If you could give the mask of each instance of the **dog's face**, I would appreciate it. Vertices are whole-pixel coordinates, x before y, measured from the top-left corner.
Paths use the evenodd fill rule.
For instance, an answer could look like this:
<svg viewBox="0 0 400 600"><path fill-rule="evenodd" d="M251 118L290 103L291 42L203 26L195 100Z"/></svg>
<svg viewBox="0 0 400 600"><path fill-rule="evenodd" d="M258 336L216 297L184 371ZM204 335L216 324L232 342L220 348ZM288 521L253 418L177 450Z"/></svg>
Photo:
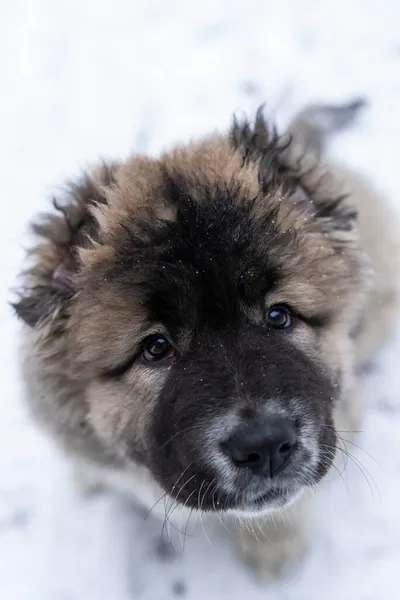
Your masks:
<svg viewBox="0 0 400 600"><path fill-rule="evenodd" d="M73 222L71 205L69 214L70 240L61 240L52 233L64 223L53 220L43 232L47 240L38 250L40 282L18 304L18 313L41 332L44 359L80 383L88 426L109 454L117 455L127 468L143 463L169 495L189 507L255 513L283 505L323 477L332 463L336 441L332 410L343 386L349 359L349 333L359 301L359 259L352 237L352 216L334 197L322 198L319 205L299 173L284 165L278 142L265 143L266 129L262 133L236 127L230 138L215 138L169 153L157 161L137 157L100 175L101 182L87 180L73 190L74 210L82 215ZM64 345L63 366L51 351L52 339Z"/></svg>

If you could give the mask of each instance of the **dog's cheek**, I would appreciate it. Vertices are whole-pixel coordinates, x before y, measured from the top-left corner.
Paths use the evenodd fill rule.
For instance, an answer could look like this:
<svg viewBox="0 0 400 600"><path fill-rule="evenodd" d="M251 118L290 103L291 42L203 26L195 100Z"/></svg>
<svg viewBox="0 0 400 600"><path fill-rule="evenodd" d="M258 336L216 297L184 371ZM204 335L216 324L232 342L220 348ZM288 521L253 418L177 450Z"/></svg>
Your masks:
<svg viewBox="0 0 400 600"><path fill-rule="evenodd" d="M299 429L301 445L306 451L314 468L318 465L321 457L326 451L330 438L335 435L333 414L338 398L342 395L343 371L343 364L348 354L347 344L343 342L343 332L338 331L334 328L326 327L316 329L304 324L294 331L290 336L291 343L307 356L310 361L310 367L314 362L316 370L308 368L303 375L304 389L299 388L298 396L293 397L290 403L292 414L296 417Z"/></svg>
<svg viewBox="0 0 400 600"><path fill-rule="evenodd" d="M333 326L322 333L320 344L320 355L325 365L327 365L332 375L335 391L335 399L344 393L350 388L353 380L354 362L354 349L353 344L347 332L339 322L336 326Z"/></svg>
<svg viewBox="0 0 400 600"><path fill-rule="evenodd" d="M313 328L306 324L299 322L288 337L290 343L312 360L319 364L321 359L319 347L319 336Z"/></svg>
<svg viewBox="0 0 400 600"><path fill-rule="evenodd" d="M148 435L152 414L163 386L164 378L161 372L141 367L119 380L105 382L99 381L93 382L88 389L87 398L89 409L89 420L98 437L111 453L125 460L136 460L145 461Z"/></svg>
<svg viewBox="0 0 400 600"><path fill-rule="evenodd" d="M340 395L342 389L347 386L347 382L353 371L353 347L347 331L339 319L337 322L317 330L305 324L299 324L290 335L290 339L291 343L304 353L322 369L325 376L333 382L335 395L334 399Z"/></svg>

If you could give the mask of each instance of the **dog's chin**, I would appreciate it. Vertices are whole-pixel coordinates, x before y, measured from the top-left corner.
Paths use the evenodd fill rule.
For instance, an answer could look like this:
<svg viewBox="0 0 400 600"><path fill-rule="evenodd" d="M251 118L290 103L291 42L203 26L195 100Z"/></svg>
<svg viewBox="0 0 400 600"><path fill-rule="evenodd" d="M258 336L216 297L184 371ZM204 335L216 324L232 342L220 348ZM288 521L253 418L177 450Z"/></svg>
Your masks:
<svg viewBox="0 0 400 600"><path fill-rule="evenodd" d="M296 502L303 494L306 486L294 485L280 489L274 488L264 493L247 498L242 502L236 506L228 509L228 513L233 514L239 517L252 518L262 515L273 513L289 506Z"/></svg>
<svg viewBox="0 0 400 600"><path fill-rule="evenodd" d="M298 501L304 493L308 486L295 485L282 489L272 489L266 492L244 498L240 503L232 499L227 502L226 496L223 502L217 501L213 502L213 507L207 506L202 506L201 513L210 515L218 513L220 518L224 516L245 519L253 519L261 516L275 513ZM198 506L191 506L186 502L180 502L176 505L176 499L171 497L167 504L171 503L174 508L168 518L178 529L193 513L200 511ZM164 514L160 515L164 518Z"/></svg>

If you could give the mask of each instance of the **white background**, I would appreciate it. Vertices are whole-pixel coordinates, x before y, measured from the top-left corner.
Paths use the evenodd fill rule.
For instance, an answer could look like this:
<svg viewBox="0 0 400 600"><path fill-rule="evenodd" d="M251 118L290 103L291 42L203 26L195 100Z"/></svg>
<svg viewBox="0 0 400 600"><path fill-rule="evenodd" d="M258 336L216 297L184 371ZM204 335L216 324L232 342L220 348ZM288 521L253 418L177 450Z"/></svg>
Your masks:
<svg viewBox="0 0 400 600"><path fill-rule="evenodd" d="M207 531L209 542L198 526L186 540L183 557L178 536L174 543L178 552L162 562L155 550L162 526L122 500L106 496L83 500L76 495L53 449L32 427L21 403L21 388L17 367L17 325L7 305L26 241L26 225L29 217L44 206L55 186L99 156L124 157L133 148L154 154L171 144L228 124L233 111L251 113L258 104L266 102L268 111L283 125L296 108L310 100L340 101L362 94L370 103L355 129L335 140L330 152L369 175L377 186L396 204L400 193L400 4L395 0L203 0L197 3L190 0L2 0L0 7L0 319L2 338L0 354L0 600L161 600L181 596L192 600L247 599L296 600L380 600L397 597L400 584L400 339L385 350L365 382L366 416L354 455L360 469L350 460L346 480L340 478L326 489L319 506L321 524L311 554L297 572L274 589L261 588L237 561L233 545L224 531Z"/></svg>

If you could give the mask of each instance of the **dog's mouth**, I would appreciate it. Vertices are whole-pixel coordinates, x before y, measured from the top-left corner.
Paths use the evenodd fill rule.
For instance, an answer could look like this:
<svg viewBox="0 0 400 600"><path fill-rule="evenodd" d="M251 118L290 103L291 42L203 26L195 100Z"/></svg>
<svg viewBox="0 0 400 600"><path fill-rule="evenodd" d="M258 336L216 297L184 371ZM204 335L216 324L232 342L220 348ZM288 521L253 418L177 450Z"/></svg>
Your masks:
<svg viewBox="0 0 400 600"><path fill-rule="evenodd" d="M256 496L249 501L249 505L262 506L268 503L278 501L282 499L282 490L276 489L272 489L267 492Z"/></svg>
<svg viewBox="0 0 400 600"><path fill-rule="evenodd" d="M265 492L245 498L242 502L238 502L235 507L232 507L228 512L234 512L238 514L249 515L270 512L284 507L292 503L298 496L301 491L302 487L294 485L284 488L276 487L272 488Z"/></svg>
<svg viewBox="0 0 400 600"><path fill-rule="evenodd" d="M233 512L247 516L271 512L288 506L295 502L306 490L319 481L326 474L331 464L331 460L327 463L325 459L315 469L314 476L311 481L309 475L306 479L299 474L296 478L291 478L272 485L266 489L250 494L243 495L235 505L229 507L228 512Z"/></svg>
<svg viewBox="0 0 400 600"><path fill-rule="evenodd" d="M228 495L222 493L217 500L213 500L212 506L206 501L202 507L205 510L213 512L222 512L245 516L250 516L274 511L284 507L292 503L300 494L305 486L293 483L294 484L282 486L277 485L265 490L255 493L244 493Z"/></svg>

